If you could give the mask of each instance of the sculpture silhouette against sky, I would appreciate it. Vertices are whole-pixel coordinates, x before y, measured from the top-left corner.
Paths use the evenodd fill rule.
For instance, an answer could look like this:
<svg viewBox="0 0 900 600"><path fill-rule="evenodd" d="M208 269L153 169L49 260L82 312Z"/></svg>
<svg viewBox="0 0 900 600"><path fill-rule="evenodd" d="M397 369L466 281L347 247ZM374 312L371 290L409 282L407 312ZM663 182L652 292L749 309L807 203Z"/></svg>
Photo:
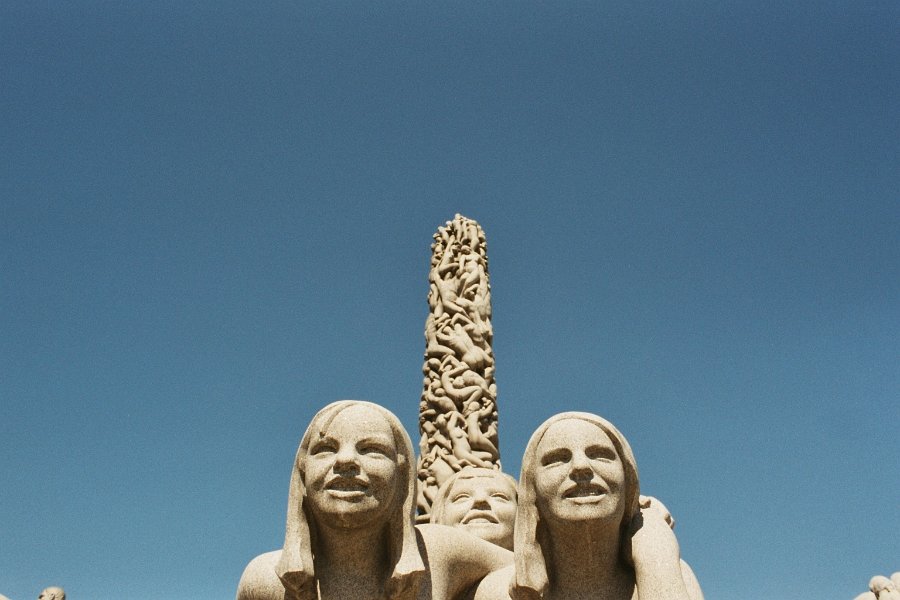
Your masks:
<svg viewBox="0 0 900 600"><path fill-rule="evenodd" d="M491 347L490 304L484 234L475 222L458 215L435 235L426 337L424 390L420 406L421 452L417 464L409 436L393 414L378 405L359 401L338 401L323 408L313 418L301 440L292 471L283 549L256 556L247 566L238 585L237 600L395 599L564 600L589 598L600 592L609 600L703 600L694 572L681 559L670 516L660 501L640 496L637 466L629 444L616 428L595 414L568 412L550 418L535 431L526 449L519 484L499 471L496 395ZM433 523L415 526L416 518Z"/></svg>

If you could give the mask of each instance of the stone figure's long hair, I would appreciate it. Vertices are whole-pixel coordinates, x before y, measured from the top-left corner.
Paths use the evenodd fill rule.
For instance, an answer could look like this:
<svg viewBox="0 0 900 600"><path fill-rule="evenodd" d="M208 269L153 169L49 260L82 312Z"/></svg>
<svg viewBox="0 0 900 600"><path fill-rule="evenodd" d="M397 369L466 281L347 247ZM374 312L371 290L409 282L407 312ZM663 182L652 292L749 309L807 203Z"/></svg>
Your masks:
<svg viewBox="0 0 900 600"><path fill-rule="evenodd" d="M449 496L456 481L461 478L490 477L497 477L507 482L515 494L517 491L517 485L515 479L509 475L498 470L481 467L467 466L462 469L451 476L441 484L432 504L432 511L430 515L430 523L450 525L444 522L444 518L445 508L449 500Z"/></svg>
<svg viewBox="0 0 900 600"><path fill-rule="evenodd" d="M385 418L391 428L397 452L398 469L400 482L394 498L395 507L390 517L388 530L391 573L384 590L384 597L390 600L414 600L425 568L419 552L414 528L416 489L415 457L411 440L397 417L385 408L369 402L346 400L329 404L314 416L301 441L294 463L289 492L285 540L280 560L276 567L276 573L288 592L287 598L294 600L316 600L318 596L313 557L316 532L315 522L306 503L305 470L306 459L312 441L320 432L324 432L339 413L352 406L364 406L375 410Z"/></svg>
<svg viewBox="0 0 900 600"><path fill-rule="evenodd" d="M510 583L510 595L517 600L543 599L549 587L549 578L546 553L550 551L548 533L541 521L537 504L537 494L535 484L535 474L540 465L537 455L538 446L550 426L561 421L572 419L584 421L595 425L609 436L623 464L625 479L624 497L625 509L620 530L620 551L625 545L625 537L633 517L639 510L639 486L636 462L629 444L622 434L610 423L597 415L581 412L563 412L552 417L539 426L530 439L523 456L518 495L518 505L514 536L514 550L515 574Z"/></svg>

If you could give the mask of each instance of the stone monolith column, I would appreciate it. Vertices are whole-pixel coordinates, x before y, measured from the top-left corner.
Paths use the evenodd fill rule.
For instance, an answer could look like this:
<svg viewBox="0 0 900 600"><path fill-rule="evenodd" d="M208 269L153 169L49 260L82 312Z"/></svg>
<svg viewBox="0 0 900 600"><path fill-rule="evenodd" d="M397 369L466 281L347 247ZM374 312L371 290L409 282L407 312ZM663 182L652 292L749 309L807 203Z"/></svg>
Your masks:
<svg viewBox="0 0 900 600"><path fill-rule="evenodd" d="M423 390L420 405L420 456L418 460L419 493L418 498L419 521L427 521L431 505L440 484L465 466L499 469L495 371L492 347L491 304L485 234L477 222L457 214L434 234L428 298L430 312L426 321Z"/></svg>

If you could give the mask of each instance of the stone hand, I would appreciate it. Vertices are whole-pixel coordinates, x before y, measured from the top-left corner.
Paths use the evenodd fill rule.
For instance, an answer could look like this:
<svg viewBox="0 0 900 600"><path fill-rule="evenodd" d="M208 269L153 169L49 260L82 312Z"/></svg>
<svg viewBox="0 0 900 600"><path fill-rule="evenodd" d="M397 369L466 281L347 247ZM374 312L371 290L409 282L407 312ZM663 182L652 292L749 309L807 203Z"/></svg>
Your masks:
<svg viewBox="0 0 900 600"><path fill-rule="evenodd" d="M638 570L643 567L652 568L662 561L672 561L677 564L679 560L680 554L678 543L673 531L674 521L666 507L658 499L648 496L639 496L639 509L632 519L624 551L624 558Z"/></svg>

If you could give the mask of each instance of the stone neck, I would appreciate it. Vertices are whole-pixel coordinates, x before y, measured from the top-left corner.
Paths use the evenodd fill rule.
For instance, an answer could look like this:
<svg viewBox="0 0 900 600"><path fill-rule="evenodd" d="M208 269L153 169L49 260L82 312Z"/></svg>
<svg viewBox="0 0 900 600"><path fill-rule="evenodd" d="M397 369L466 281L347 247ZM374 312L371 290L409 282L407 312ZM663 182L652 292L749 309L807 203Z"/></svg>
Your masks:
<svg viewBox="0 0 900 600"><path fill-rule="evenodd" d="M627 600L631 598L634 588L634 575L621 559L619 524L589 523L578 522L574 523L559 523L549 527L549 552L545 552L550 586L548 600L572 600L589 598L593 600Z"/></svg>
<svg viewBox="0 0 900 600"><path fill-rule="evenodd" d="M328 590L340 590L348 587L355 590L354 597L361 598L379 598L384 585L390 575L391 569L388 550L389 544L387 526L377 529L347 529L327 527L319 527L316 533L316 550L314 554L314 564L321 598L342 597L342 593L332 594Z"/></svg>

